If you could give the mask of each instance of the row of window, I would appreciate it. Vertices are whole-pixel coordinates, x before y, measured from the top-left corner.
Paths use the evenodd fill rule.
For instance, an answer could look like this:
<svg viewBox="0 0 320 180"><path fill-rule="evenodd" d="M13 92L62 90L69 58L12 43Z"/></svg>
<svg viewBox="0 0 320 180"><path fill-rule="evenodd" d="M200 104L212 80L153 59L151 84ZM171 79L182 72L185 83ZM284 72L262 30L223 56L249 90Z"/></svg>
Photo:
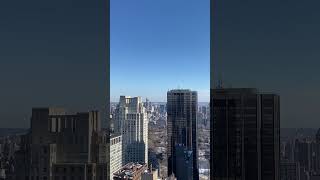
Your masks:
<svg viewBox="0 0 320 180"><path fill-rule="evenodd" d="M73 119L61 118L51 118L50 122L52 122L48 125L50 126L49 129L52 132L61 132L61 130L62 128L64 129L68 129L68 125L69 123L71 130L72 128L72 132L75 132L76 130L76 121L77 123L76 119L72 118ZM64 125L64 127L61 127L62 125L63 123Z"/></svg>

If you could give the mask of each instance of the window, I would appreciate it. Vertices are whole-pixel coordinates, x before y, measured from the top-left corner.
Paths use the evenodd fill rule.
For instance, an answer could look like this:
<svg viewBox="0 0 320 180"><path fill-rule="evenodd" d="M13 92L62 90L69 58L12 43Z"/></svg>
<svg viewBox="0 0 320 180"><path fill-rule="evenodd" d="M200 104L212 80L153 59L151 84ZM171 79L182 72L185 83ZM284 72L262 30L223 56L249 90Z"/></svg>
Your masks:
<svg viewBox="0 0 320 180"><path fill-rule="evenodd" d="M43 153L46 154L47 154L47 148L45 147L43 147Z"/></svg>
<svg viewBox="0 0 320 180"><path fill-rule="evenodd" d="M78 144L78 136L75 136L75 144Z"/></svg>

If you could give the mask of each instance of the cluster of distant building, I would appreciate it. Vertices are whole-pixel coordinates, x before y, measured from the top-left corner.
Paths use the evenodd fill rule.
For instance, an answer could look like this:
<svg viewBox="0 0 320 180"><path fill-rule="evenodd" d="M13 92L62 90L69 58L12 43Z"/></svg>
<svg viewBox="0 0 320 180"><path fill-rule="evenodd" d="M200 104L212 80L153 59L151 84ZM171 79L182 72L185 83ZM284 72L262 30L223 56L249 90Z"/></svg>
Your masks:
<svg viewBox="0 0 320 180"><path fill-rule="evenodd" d="M21 136L20 148L16 151L9 151L14 153L10 168L8 168L3 179L14 180L96 180L119 179L135 179L148 180L157 174L147 168L147 161L140 161L140 159L147 159L147 157L143 157L144 153L139 153L140 149L124 157L129 158L131 162L124 161L122 147L135 149L138 145L132 137L129 142L127 139L124 141L122 137L126 137L125 133L120 135L114 134L109 136L107 131L101 129L100 120L100 115L97 111L93 111L81 113L71 114L60 108L32 108L31 127L28 133ZM124 147L123 142L131 144ZM145 139L147 134L140 136ZM126 132L133 133L132 129Z"/></svg>
<svg viewBox="0 0 320 180"><path fill-rule="evenodd" d="M144 103L140 97L121 96L118 104L111 110L110 123L110 129L105 130L101 129L99 112L94 111L72 114L67 113L64 109L54 108L32 108L31 125L29 132L19 137L19 144L9 146L6 139L0 143L0 178L14 180L105 180L109 179L120 180L159 180L160 168L153 165L150 161L148 150L149 141L148 136L149 122L157 123L157 118L166 117L167 148L167 176L161 179L174 180L199 180L198 125L206 126L210 124L210 179L221 180L241 179L250 180L313 180L320 179L320 129L314 138L289 140L280 142L280 97L272 93L261 93L257 89L245 88L219 88L211 90L210 110L207 106L198 107L198 101L197 92L183 89L171 90L167 92L167 103L152 106L149 100Z"/></svg>
<svg viewBox="0 0 320 180"><path fill-rule="evenodd" d="M167 104L158 106L160 113L166 111L167 115L167 121L166 119L168 143L167 141L168 168L167 177L188 180L199 179L198 166L197 125L197 94L195 91L185 90L172 90L167 92ZM150 116L154 110L154 108L148 100L143 104L141 97L120 96L120 102L114 110L112 117L111 129L112 133L117 134L122 138L122 165L135 162L141 163L141 165L148 164L148 125ZM116 163L118 166L110 167L111 173L116 174L119 172L117 169L121 166ZM151 172L156 169L150 169ZM130 175L127 170L125 172ZM120 172L123 172L122 168ZM144 174L141 178L145 176Z"/></svg>
<svg viewBox="0 0 320 180"><path fill-rule="evenodd" d="M281 177L294 180L320 180L320 128L314 137L302 138L291 138L284 140L281 144Z"/></svg>
<svg viewBox="0 0 320 180"><path fill-rule="evenodd" d="M111 118L112 129L103 130L101 127L101 121L100 113L96 111L84 112L71 114L61 108L33 108L31 117L30 128L26 134L20 136L19 149L12 151L14 155L11 164L12 166L5 171L5 179L12 180L96 180L113 179L154 180L158 179L158 169L152 168L152 164L148 164L148 125L150 114L153 110L148 101L143 103L141 97L135 97L121 96L118 104L115 110L116 113ZM167 113L168 155L168 177L165 179L183 179L187 180L199 179L198 167L197 136L197 92L188 90L172 90L167 93L168 100L167 105L160 105L159 110Z"/></svg>
<svg viewBox="0 0 320 180"><path fill-rule="evenodd" d="M19 147L19 144L20 140L19 136L13 135L15 136L7 136L0 138L0 179L6 179L7 172L8 172L13 168L13 164L15 152Z"/></svg>

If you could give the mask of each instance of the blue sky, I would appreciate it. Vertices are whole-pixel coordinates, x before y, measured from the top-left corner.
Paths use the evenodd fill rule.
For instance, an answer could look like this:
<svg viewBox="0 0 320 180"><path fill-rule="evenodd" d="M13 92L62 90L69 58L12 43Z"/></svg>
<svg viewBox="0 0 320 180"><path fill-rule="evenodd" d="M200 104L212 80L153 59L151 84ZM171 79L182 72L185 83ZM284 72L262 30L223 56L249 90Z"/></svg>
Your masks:
<svg viewBox="0 0 320 180"><path fill-rule="evenodd" d="M111 0L110 44L111 48L110 65L111 79L111 101L118 101L120 95L126 95L147 97L154 101L166 101L166 94L167 90L177 88L185 88L198 91L199 95L199 101L209 101L210 75L210 49L209 40L210 36L209 7L209 0L133 0Z"/></svg>

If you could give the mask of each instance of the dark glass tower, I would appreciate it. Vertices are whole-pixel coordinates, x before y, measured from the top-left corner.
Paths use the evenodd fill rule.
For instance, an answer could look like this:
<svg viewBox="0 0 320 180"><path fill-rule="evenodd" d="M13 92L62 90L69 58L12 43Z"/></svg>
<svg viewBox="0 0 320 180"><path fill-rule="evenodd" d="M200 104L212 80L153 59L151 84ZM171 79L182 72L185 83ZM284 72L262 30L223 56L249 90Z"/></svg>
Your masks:
<svg viewBox="0 0 320 180"><path fill-rule="evenodd" d="M198 163L197 126L197 92L188 90L172 90L167 93L167 122L168 144L168 177L172 174L176 174L178 165L176 162L177 154L175 149L176 145L183 145L187 150L192 151L192 161L193 165L192 167L193 175L192 179L197 180L199 179Z"/></svg>
<svg viewBox="0 0 320 180"><path fill-rule="evenodd" d="M211 155L210 159L211 169L211 179L218 180L279 180L279 143L280 139L279 124L280 115L279 110L279 96L272 94L259 94L256 89L235 88L223 89L211 89L211 111L212 109L211 124Z"/></svg>
<svg viewBox="0 0 320 180"><path fill-rule="evenodd" d="M272 94L259 94L258 97L260 101L260 105L259 107L261 111L261 126L260 130L261 142L261 180L278 180L280 177L280 101L279 96Z"/></svg>

